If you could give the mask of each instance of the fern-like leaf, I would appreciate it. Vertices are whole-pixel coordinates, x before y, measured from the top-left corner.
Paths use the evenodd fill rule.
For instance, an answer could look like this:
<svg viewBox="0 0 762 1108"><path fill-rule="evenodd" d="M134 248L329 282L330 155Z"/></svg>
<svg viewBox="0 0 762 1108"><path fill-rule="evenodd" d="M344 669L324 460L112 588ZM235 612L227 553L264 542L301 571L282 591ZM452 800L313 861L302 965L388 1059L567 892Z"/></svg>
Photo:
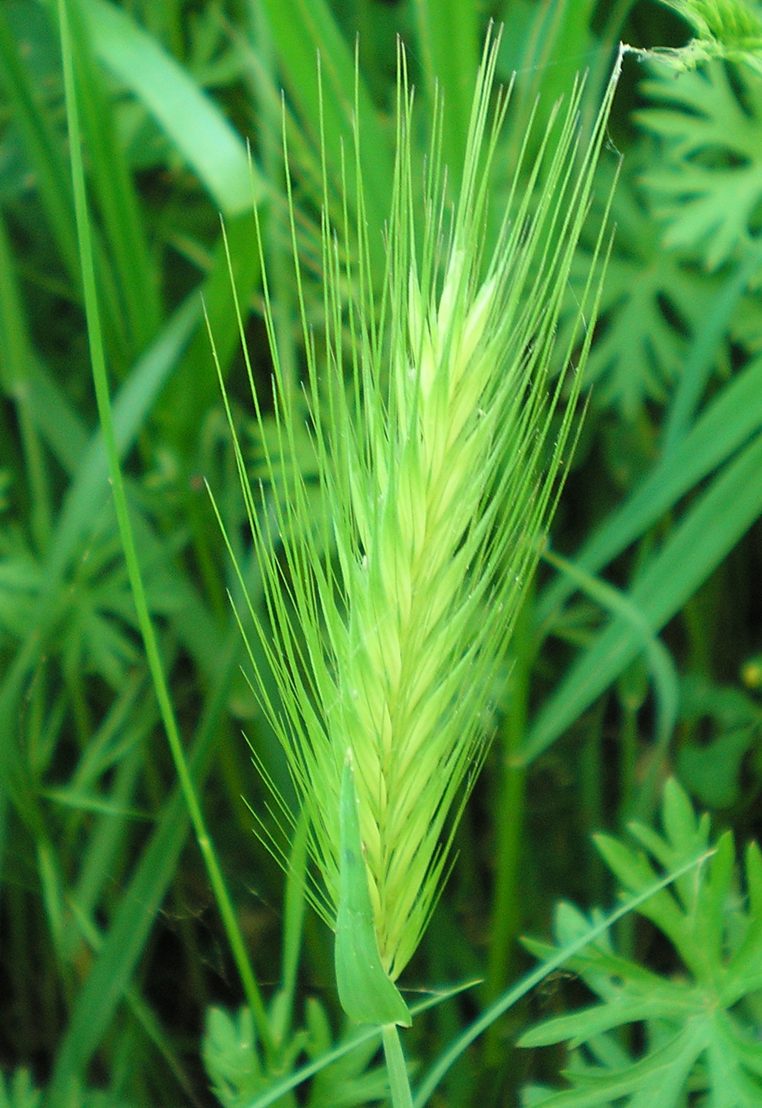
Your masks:
<svg viewBox="0 0 762 1108"><path fill-rule="evenodd" d="M618 954L608 940L600 941L569 963L599 1001L590 1007L540 1024L520 1038L520 1046L534 1047L567 1041L573 1051L571 1065L563 1073L570 1087L563 1091L527 1089L524 1104L553 1108L615 1104L635 1108L684 1106L690 1089L695 1103L730 1108L752 1108L762 1103L762 1044L755 1032L759 1010L757 994L762 987L762 854L755 843L745 851L745 891L739 888L732 835L722 834L709 861L642 903L636 911L651 921L673 946L678 962L672 976L662 976ZM634 849L618 839L599 836L598 849L628 895L651 885L657 870L668 870L706 848L710 840L709 817L697 818L684 791L673 779L666 786L662 812L662 832L634 823L629 830L642 849ZM556 939L562 947L590 923L571 905L560 905L556 918ZM644 1045L640 1051L627 1049L628 1028L642 1027ZM532 941L529 948L544 958L553 948Z"/></svg>
<svg viewBox="0 0 762 1108"><path fill-rule="evenodd" d="M600 301L598 333L588 361L586 377L594 387L594 399L599 405L618 409L627 420L634 420L646 401L664 402L678 376L685 357L689 335L700 329L720 288L717 276L703 272L682 250L666 249L655 232L653 217L640 183L645 156L636 153L625 163L614 197L612 218L618 228ZM591 261L585 250L580 250L574 266L575 282L581 290Z"/></svg>
<svg viewBox="0 0 762 1108"><path fill-rule="evenodd" d="M641 125L660 142L659 163L642 177L655 214L664 226L664 246L691 251L713 269L734 257L739 250L762 237L762 83L758 76L740 69L732 71L719 61L696 71L683 74L678 78L662 65L651 65L652 76L642 83L642 91L653 105L636 114Z"/></svg>
<svg viewBox="0 0 762 1108"><path fill-rule="evenodd" d="M672 67L681 70L690 70L710 59L718 58L747 63L758 72L762 72L762 12L756 0L661 0L664 4L683 16L697 34L685 47L678 49L663 48L658 51L659 55L667 60Z"/></svg>

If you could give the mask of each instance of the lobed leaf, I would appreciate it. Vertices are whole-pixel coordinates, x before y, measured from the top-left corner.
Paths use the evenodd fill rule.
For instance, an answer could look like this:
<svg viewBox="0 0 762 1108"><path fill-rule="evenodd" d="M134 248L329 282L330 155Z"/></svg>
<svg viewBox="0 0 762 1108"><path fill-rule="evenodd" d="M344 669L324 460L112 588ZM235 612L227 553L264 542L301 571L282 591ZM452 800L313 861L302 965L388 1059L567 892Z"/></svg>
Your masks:
<svg viewBox="0 0 762 1108"><path fill-rule="evenodd" d="M737 255L741 249L760 238L759 207L762 200L762 157L758 139L762 118L762 90L758 76L730 70L718 62L675 78L673 74L653 64L650 77L643 82L643 91L653 105L635 114L638 122L661 143L658 167L643 172L642 179L654 212L663 225L665 246L687 251L704 258L709 268L714 270Z"/></svg>
<svg viewBox="0 0 762 1108"><path fill-rule="evenodd" d="M624 164L613 202L612 218L616 223L617 231L601 297L599 331L588 362L588 377L597 403L615 408L632 421L647 400L663 400L678 379L688 346L686 335L701 333L718 294L719 279L703 272L679 249L666 249L654 231L654 218L640 179L648 153L633 152ZM573 271L577 280L586 273L589 259L583 246Z"/></svg>
<svg viewBox="0 0 762 1108"><path fill-rule="evenodd" d="M637 911L654 922L670 940L688 975L675 966L669 976L655 978L630 958L601 956L595 948L579 953L572 964L599 999L596 1005L542 1024L521 1036L521 1046L537 1046L566 1040L574 1051L574 1064L563 1072L571 1087L564 1092L533 1091L528 1103L546 1105L623 1103L632 1108L644 1108L651 1104L682 1104L689 1090L706 1096L710 1104L755 1105L762 1095L762 1048L741 1000L759 989L762 933L752 905L743 905L735 890L733 838L728 832L720 838L710 860L677 878L679 901L666 889L638 904ZM662 823L666 838L638 833L639 840L653 843L654 851L670 869L694 853L705 837L705 821L696 818L685 793L674 780L667 784L662 806ZM632 893L653 884L653 870L619 842L598 838L605 861ZM759 850L753 845L747 853L747 885L750 895L758 896ZM642 1023L643 1048L637 1053L621 1030L633 1023ZM566 906L557 913L556 932L560 945L567 941L569 910Z"/></svg>

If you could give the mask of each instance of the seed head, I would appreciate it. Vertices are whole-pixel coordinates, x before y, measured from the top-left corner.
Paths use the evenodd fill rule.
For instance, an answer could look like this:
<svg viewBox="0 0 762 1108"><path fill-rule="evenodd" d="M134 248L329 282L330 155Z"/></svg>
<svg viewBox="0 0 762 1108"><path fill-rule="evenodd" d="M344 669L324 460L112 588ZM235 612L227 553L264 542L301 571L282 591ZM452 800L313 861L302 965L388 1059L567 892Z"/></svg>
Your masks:
<svg viewBox="0 0 762 1108"><path fill-rule="evenodd" d="M591 273L563 348L557 340L572 259L587 213L616 73L587 144L578 137L581 84L553 114L530 159L526 142L497 235L486 237L493 178L510 97L493 88L497 38L487 42L475 95L459 198L448 207L436 136L429 152L428 192L421 201L411 138L412 103L401 53L395 181L386 235L388 262L382 289L376 295L362 230L362 192L358 199L358 255L349 275L327 216L323 223L326 350L320 358L304 314L308 412L320 505L299 466L278 467L305 415L280 371L274 339L276 434L261 435L271 478L287 485L273 500L253 495L238 461L265 593L266 619L251 611L279 696L270 696L266 671L251 650L260 699L282 743L299 797L309 817L315 905L337 932L337 966L341 999L354 1017L404 1022L393 1001L364 1004L371 964L390 983L396 980L419 944L447 872L454 828L487 748L484 709L556 498L558 470L568 441L595 309L600 271ZM281 545L273 544L268 519L274 512ZM577 372L564 374L574 352ZM346 300L347 286L361 291Z"/></svg>

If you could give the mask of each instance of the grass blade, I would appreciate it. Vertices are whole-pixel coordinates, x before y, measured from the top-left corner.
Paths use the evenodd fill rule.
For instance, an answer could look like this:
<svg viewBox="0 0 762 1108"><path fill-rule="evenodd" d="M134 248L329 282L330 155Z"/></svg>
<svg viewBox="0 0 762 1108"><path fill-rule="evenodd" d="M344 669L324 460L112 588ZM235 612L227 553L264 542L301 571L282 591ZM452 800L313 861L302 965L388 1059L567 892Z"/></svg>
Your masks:
<svg viewBox="0 0 762 1108"><path fill-rule="evenodd" d="M252 180L245 146L221 112L177 62L123 10L104 0L82 0L81 9L91 35L94 49L111 71L138 97L197 175L224 215L233 216L249 208L252 197ZM261 197L262 183L254 174L254 194Z"/></svg>
<svg viewBox="0 0 762 1108"><path fill-rule="evenodd" d="M638 609L651 630L656 631L674 616L758 518L762 510L762 436L758 436L720 474L674 530L661 551L654 556L638 577L629 594L629 603ZM573 666L561 685L539 712L529 729L523 751L523 760L528 764L550 746L617 677L641 650L641 638L624 619L618 618L600 635Z"/></svg>
<svg viewBox="0 0 762 1108"><path fill-rule="evenodd" d="M59 15L68 119L71 137L73 182L91 358L99 414L108 461L120 534L142 637L163 723L178 776L234 959L263 1044L268 1054L272 1052L273 1044L267 1016L251 967L239 926L204 820L182 743L146 599L144 583L128 508L113 419L101 332L81 149L76 84L69 38L67 0L59 0Z"/></svg>
<svg viewBox="0 0 762 1108"><path fill-rule="evenodd" d="M684 439L677 444L669 458L661 459L623 505L611 512L575 556L575 562L588 573L595 573L619 555L694 487L731 457L762 425L762 357L758 356L729 382L706 407ZM540 597L537 607L537 624L546 621L575 587L570 579L562 578L553 582Z"/></svg>
<svg viewBox="0 0 762 1108"><path fill-rule="evenodd" d="M352 158L344 156L344 149L351 150L355 124L363 135L362 176L365 212L369 227L369 240L377 273L383 272L384 260L378 243L387 213L393 178L393 166L388 133L382 128L368 89L355 68L353 56L325 0L292 0L287 6L280 0L262 0L261 7L266 15L286 85L304 117L316 147L325 142L325 158L337 186L341 185L342 164L346 169L346 195L353 206L359 186ZM319 93L316 65L319 61L322 89Z"/></svg>
<svg viewBox="0 0 762 1108"><path fill-rule="evenodd" d="M470 116L473 90L479 63L479 45L481 34L481 19L477 6L457 0L414 0L418 26L418 38L424 63L429 102L434 105L440 93L446 106L442 140L443 157L451 172L451 181L456 196L459 186L458 172L463 163ZM453 43L458 43L457 49L453 49Z"/></svg>

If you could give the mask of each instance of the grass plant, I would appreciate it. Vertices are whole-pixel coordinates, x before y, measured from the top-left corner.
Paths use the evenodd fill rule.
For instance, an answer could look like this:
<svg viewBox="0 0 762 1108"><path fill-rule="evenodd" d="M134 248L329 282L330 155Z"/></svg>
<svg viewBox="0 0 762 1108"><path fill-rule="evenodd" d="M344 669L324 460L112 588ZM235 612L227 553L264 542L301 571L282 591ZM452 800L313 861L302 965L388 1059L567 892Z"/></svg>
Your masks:
<svg viewBox="0 0 762 1108"><path fill-rule="evenodd" d="M306 411L281 363L265 283L265 314L273 363L273 425L268 429L248 361L270 498L263 481L252 488L238 439L236 448L250 528L265 582L267 621L248 605L268 669L255 666L256 693L284 749L298 798L308 818L308 850L315 869L309 899L336 933L336 983L343 1009L355 1021L382 1025L395 1105L410 1102L394 1025L410 1025L409 1011L394 984L417 949L446 876L457 817L489 747L483 719L491 683L505 652L557 493L557 479L570 438L593 323L600 276L597 249L572 327L559 351L556 338L575 249L588 211L592 185L620 66L619 57L588 143L579 142L580 84L553 113L532 154L530 140L515 167L492 251L484 251L497 146L511 94L498 95L494 118L489 119L499 38L488 37L477 81L461 170L451 175L441 161L441 117L448 108L435 99L435 126L420 182L412 151L413 106L404 53L399 54L395 176L386 233L386 268L380 295L365 230L360 127L355 131L356 255L331 224L325 161L323 217L324 349L320 350L299 293L307 363ZM306 419L315 460L318 506L301 469L283 469ZM286 840L294 818L277 790L273 800ZM460 185L454 202L447 192L451 177ZM276 857L288 856L275 839ZM267 684L275 676L277 700Z"/></svg>
<svg viewBox="0 0 762 1108"><path fill-rule="evenodd" d="M465 157L478 146L470 109L486 22L477 4L444 0L217 0L63 0L70 33L60 48L59 0L4 0L0 10L0 1098L15 1108L381 1104L390 1096L382 1039L386 1039L399 1100L493 1108L534 1101L584 1103L592 1082L609 1100L650 1101L661 1046L678 1043L692 1093L669 1066L675 1100L758 1097L758 993L732 994L733 974L758 959L756 847L736 874L730 840L760 839L759 540L761 449L760 185L758 1L500 0L490 9L504 27L476 173ZM405 775L405 758L422 767L431 831L410 794L372 789L373 774ZM318 765L325 814L291 836L300 778ZM606 129L594 128L620 38L650 54L626 61ZM276 839L286 876L254 834L243 798ZM428 906L403 898L405 848ZM518 935L548 936L555 917L557 946L537 945L533 968ZM335 940L309 904L340 934L341 993L361 1027L340 1008ZM482 492L469 491L467 468L437 432L461 442ZM601 289L602 228L610 203L613 244ZM284 752L293 730L310 740L290 772ZM233 570L204 483L211 486L240 574ZM396 36L405 42L409 85L395 79ZM288 810L254 771L242 730ZM240 672L265 679L264 712ZM667 1005L624 1023L631 1001ZM544 451L525 435L533 421L551 432ZM598 141L602 173L582 202ZM411 827L409 846L390 852L380 845ZM625 822L635 816L638 849L624 844ZM227 410L209 357L212 331ZM586 388L584 422L571 413ZM509 465L514 441L526 466Z"/></svg>

